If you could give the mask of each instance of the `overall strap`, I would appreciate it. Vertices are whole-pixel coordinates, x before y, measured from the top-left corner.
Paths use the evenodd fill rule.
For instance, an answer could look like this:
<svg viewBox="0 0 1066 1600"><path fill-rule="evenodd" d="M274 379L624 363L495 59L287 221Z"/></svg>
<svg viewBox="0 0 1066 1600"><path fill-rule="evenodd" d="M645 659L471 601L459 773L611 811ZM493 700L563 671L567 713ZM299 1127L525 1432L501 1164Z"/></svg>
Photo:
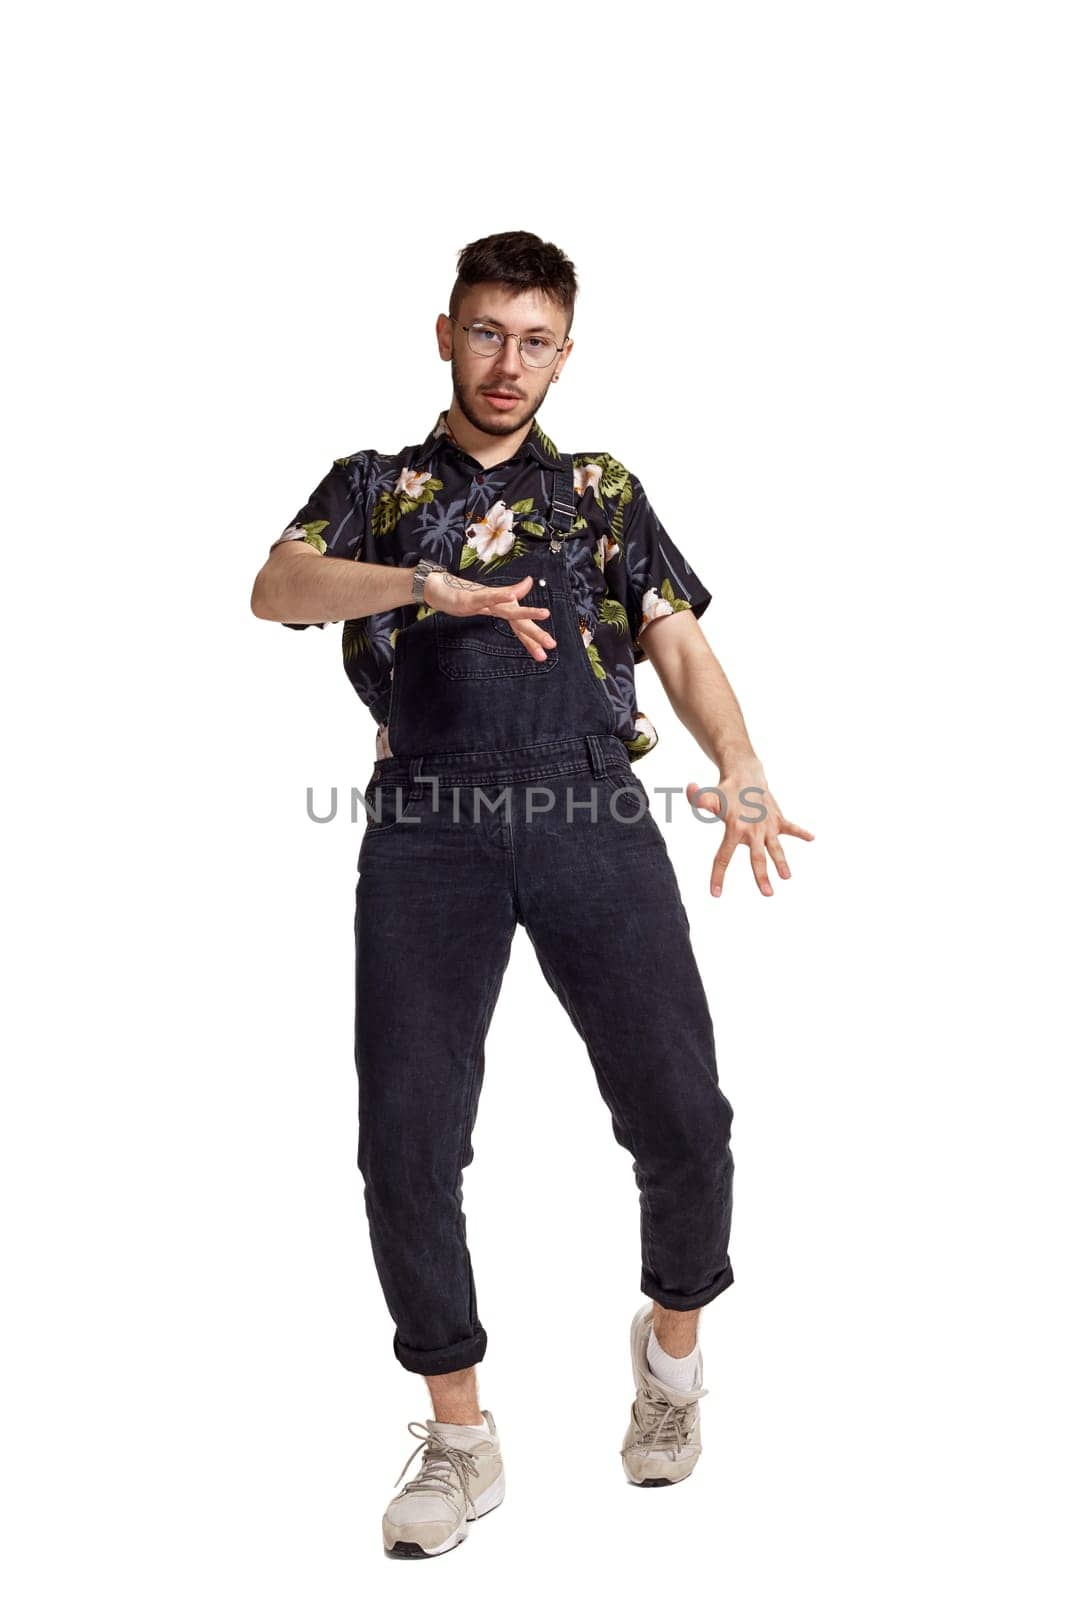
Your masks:
<svg viewBox="0 0 1066 1600"><path fill-rule="evenodd" d="M558 467L554 470L552 504L549 516L549 527L556 537L566 538L570 534L575 515L573 456L561 453Z"/></svg>

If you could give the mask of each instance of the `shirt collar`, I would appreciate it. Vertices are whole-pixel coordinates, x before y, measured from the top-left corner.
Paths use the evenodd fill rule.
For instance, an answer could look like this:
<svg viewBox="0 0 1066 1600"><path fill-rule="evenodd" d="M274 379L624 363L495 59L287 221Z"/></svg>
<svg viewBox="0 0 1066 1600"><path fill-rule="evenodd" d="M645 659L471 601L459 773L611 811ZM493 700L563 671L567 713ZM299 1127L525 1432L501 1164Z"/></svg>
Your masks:
<svg viewBox="0 0 1066 1600"><path fill-rule="evenodd" d="M546 435L534 416L532 426L517 453L519 459L530 457L551 470L558 470L560 464L558 451L552 440ZM456 450L461 450L447 422L447 411L443 409L410 465L415 471L446 445L451 444Z"/></svg>

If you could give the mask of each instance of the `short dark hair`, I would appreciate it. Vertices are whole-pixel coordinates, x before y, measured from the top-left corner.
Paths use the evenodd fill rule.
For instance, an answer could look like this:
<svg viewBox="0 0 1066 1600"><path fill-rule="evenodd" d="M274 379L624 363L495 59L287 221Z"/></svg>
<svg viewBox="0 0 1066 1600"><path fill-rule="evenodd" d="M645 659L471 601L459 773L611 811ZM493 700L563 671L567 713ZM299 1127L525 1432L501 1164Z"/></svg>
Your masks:
<svg viewBox="0 0 1066 1600"><path fill-rule="evenodd" d="M566 337L570 334L578 285L574 265L561 249L530 232L512 231L491 235L468 244L459 253L457 275L449 300L449 314L455 316L465 288L482 283L498 283L515 292L538 290L560 307L566 315Z"/></svg>

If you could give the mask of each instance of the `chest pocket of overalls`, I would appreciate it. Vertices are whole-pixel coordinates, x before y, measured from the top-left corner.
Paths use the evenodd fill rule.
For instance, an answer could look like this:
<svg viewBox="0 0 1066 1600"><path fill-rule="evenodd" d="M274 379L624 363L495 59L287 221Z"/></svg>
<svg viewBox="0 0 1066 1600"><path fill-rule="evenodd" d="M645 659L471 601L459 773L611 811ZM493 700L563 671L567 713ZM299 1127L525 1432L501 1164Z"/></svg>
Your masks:
<svg viewBox="0 0 1066 1600"><path fill-rule="evenodd" d="M454 679L489 678L542 675L555 669L558 661L558 647L547 651L545 661L536 661L506 620L489 616L457 617L437 611L434 615L438 664L443 674ZM557 620L562 597L555 590L555 580L541 581L536 575L529 591L518 603L533 608L549 608L550 616L536 619L537 626L557 639ZM499 586L508 586L518 580L511 577L500 580Z"/></svg>

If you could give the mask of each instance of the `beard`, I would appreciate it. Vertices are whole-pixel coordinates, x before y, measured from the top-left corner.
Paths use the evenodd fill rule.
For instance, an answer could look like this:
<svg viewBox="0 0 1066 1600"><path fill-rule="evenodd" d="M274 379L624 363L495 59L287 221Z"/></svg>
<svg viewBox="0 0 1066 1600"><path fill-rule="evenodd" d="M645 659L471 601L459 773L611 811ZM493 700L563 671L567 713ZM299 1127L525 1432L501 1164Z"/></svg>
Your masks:
<svg viewBox="0 0 1066 1600"><path fill-rule="evenodd" d="M454 355L450 364L455 398L461 413L470 424L484 434L501 437L523 430L535 415L546 397L548 385L535 400L507 413L497 413L492 410L485 396L479 393L479 385L465 383L460 376Z"/></svg>

